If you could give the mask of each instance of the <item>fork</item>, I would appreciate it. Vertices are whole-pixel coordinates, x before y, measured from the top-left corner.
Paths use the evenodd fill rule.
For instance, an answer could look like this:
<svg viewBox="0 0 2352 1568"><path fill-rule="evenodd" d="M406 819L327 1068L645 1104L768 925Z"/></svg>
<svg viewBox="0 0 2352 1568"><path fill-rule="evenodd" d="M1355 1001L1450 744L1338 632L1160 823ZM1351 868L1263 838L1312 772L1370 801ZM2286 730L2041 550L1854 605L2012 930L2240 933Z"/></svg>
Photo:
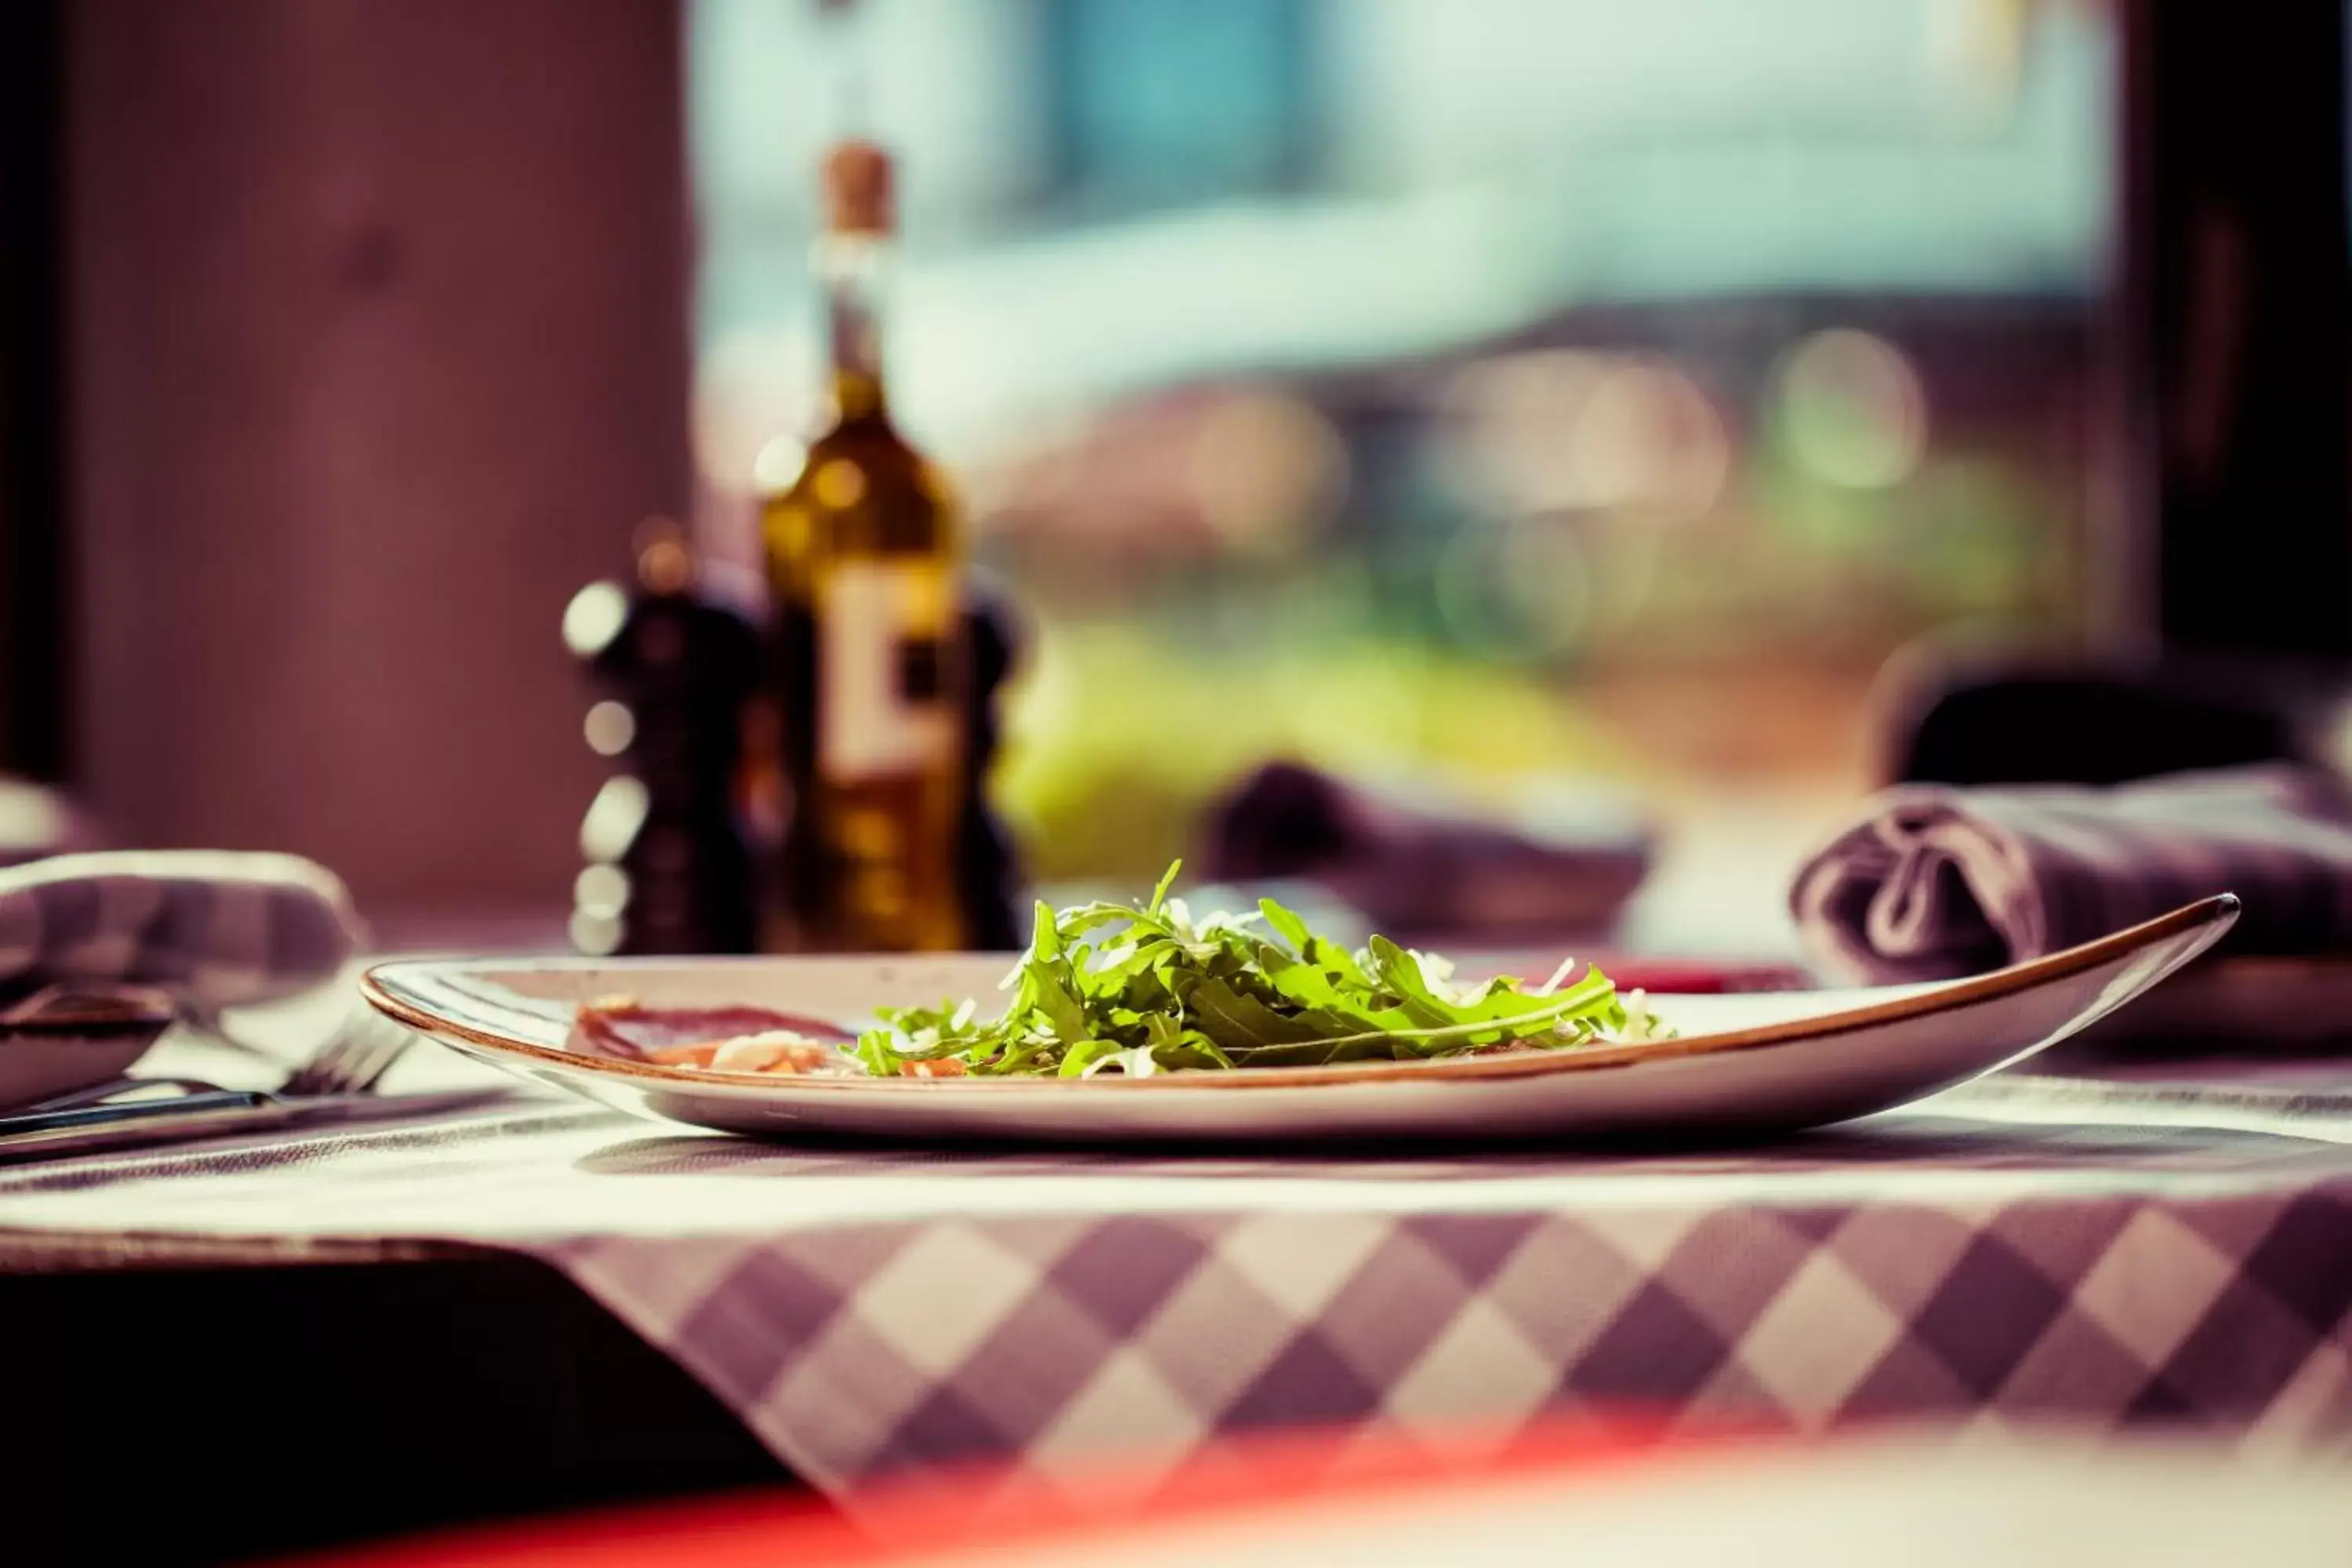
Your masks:
<svg viewBox="0 0 2352 1568"><path fill-rule="evenodd" d="M132 1115L163 1115L228 1102L248 1104L367 1095L418 1036L362 1004L273 1090L263 1093L225 1089L214 1083L187 1078L143 1078L127 1075L13 1110L11 1121L82 1111L95 1115L110 1110ZM265 1054L226 1033L217 1016L193 1005L182 1008L183 1024L243 1049ZM115 1102L118 1095L167 1088L180 1091L177 1099Z"/></svg>
<svg viewBox="0 0 2352 1568"><path fill-rule="evenodd" d="M278 1097L344 1096L369 1093L416 1038L415 1034L360 1001L339 1026L294 1068L274 1092ZM250 1054L272 1055L239 1038L215 1010L184 1003L183 1022L202 1034Z"/></svg>
<svg viewBox="0 0 2352 1568"><path fill-rule="evenodd" d="M280 1097L346 1096L369 1093L418 1037L362 1001L314 1052L290 1073L276 1092Z"/></svg>

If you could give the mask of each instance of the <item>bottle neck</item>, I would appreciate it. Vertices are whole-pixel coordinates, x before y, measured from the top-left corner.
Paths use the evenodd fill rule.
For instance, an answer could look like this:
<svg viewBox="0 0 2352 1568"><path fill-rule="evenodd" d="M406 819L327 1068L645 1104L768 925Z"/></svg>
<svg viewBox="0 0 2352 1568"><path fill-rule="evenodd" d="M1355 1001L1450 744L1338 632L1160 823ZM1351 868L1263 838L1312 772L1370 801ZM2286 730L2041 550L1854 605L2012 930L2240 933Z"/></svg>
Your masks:
<svg viewBox="0 0 2352 1568"><path fill-rule="evenodd" d="M860 234L828 234L819 240L815 265L824 305L830 388L837 419L844 422L884 417L887 413L881 357L880 298L888 243L887 237Z"/></svg>

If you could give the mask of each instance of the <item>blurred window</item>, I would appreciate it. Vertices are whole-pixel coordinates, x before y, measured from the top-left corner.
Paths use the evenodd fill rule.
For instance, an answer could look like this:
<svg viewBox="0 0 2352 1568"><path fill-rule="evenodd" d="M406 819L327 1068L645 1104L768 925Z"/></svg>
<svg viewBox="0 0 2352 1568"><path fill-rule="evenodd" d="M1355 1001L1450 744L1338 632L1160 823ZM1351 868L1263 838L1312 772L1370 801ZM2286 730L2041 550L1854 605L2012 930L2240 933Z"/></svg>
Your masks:
<svg viewBox="0 0 2352 1568"><path fill-rule="evenodd" d="M1735 787L1832 796L1867 782L1864 700L1888 660L1924 637L2016 646L2085 637L2089 352L2109 244L2116 49L2110 8L2082 0L869 0L855 20L862 121L902 153L906 237L888 351L902 419L963 481L979 558L1017 586L1039 626L1002 789L1048 875L1139 874L1185 842L1203 802L1249 763L1278 752L1352 770L1430 769L1490 791L1566 772L1619 781L1669 808ZM836 52L813 4L698 0L692 13L693 128L703 243L697 437L719 540L748 552L740 500L763 439L807 419L816 376L804 268L813 160L843 113Z"/></svg>
<svg viewBox="0 0 2352 1568"><path fill-rule="evenodd" d="M1102 216L1290 186L1305 173L1312 142L1306 9L1289 0L1052 0L1044 7L1042 73L1047 104L1046 171L1051 188L1078 211Z"/></svg>

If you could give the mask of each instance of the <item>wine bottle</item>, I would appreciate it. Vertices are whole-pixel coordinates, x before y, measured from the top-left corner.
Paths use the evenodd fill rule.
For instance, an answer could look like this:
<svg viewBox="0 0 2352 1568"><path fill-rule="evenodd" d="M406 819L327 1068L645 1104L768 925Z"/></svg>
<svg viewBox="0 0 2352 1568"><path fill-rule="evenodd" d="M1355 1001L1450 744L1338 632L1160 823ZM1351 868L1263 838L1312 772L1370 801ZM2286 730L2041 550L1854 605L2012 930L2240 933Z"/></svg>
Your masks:
<svg viewBox="0 0 2352 1568"><path fill-rule="evenodd" d="M890 162L878 147L855 141L835 147L824 165L827 224L815 253L829 347L830 410L794 475L763 499L761 522L773 611L774 691L788 813L766 946L793 951L904 951L961 948L967 939L957 890L956 849L967 766L961 551L953 503L940 475L895 428L886 398L879 341L880 286L893 229Z"/></svg>

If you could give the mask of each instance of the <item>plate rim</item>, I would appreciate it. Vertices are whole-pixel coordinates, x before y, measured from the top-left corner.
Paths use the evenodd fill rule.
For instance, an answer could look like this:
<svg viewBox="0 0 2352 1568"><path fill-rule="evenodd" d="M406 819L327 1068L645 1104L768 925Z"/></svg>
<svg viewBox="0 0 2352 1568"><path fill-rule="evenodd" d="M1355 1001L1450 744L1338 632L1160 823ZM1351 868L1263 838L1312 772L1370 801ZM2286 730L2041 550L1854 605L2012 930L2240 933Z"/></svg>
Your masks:
<svg viewBox="0 0 2352 1568"><path fill-rule="evenodd" d="M2226 891L2193 901L2145 921L2047 955L1843 1011L1690 1037L1585 1047L1409 1061L1382 1060L1121 1078L1113 1092L1205 1089L1254 1090L1346 1084L1483 1081L1626 1068L1828 1038L2013 995L2174 937L2208 930L2207 940L2182 955L2166 973L2202 952L2234 923L2242 902ZM461 966L478 973L501 963L494 957L394 960L372 965L359 978L360 994L372 1006L406 1027L555 1067L697 1089L747 1089L874 1093L1003 1092L1015 1090L1107 1089L1104 1080L1051 1076L917 1078L730 1073L583 1055L477 1027L409 1005L385 987L402 970ZM506 964L582 970L625 965L635 959L513 959ZM954 954L877 954L769 955L908 961ZM688 955L670 962L726 966L709 955Z"/></svg>

